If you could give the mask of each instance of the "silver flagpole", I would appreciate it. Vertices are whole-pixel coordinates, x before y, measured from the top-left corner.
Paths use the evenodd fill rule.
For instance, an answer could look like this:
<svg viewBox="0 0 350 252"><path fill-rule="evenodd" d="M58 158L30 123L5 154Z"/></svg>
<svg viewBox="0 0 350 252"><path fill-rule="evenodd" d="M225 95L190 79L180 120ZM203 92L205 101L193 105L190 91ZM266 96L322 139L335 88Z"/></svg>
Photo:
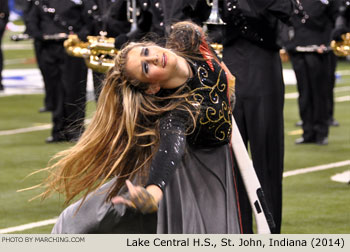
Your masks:
<svg viewBox="0 0 350 252"><path fill-rule="evenodd" d="M231 143L235 157L237 161L239 170L246 189L251 206L253 210L256 222L258 234L270 234L272 229L275 225L271 214L268 209L260 183L258 179L252 162L249 156L236 123L232 115L232 126Z"/></svg>

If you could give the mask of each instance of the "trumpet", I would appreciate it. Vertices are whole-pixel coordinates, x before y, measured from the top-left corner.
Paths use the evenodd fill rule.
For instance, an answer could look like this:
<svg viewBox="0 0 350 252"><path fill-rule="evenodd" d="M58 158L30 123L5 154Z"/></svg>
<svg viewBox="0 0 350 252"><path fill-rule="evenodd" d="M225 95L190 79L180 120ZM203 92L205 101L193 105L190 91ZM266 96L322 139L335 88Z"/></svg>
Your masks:
<svg viewBox="0 0 350 252"><path fill-rule="evenodd" d="M117 50L114 46L115 39L106 37L106 32L100 32L100 36L87 36L87 42L81 41L76 34L69 35L67 40L64 41L64 46L68 54L72 56L84 58L86 65L93 70L97 72L104 73L111 67L114 66L114 58L117 53Z"/></svg>
<svg viewBox="0 0 350 252"><path fill-rule="evenodd" d="M341 35L342 40L341 41L337 41L333 40L330 45L335 55L342 57L345 57L350 55L350 32Z"/></svg>

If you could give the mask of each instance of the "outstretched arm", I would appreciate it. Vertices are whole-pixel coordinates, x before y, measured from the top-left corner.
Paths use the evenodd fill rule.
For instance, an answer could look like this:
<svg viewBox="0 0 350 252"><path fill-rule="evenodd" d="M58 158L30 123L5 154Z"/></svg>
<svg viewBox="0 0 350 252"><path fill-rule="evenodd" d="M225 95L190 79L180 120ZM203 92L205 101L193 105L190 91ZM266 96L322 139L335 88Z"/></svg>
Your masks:
<svg viewBox="0 0 350 252"><path fill-rule="evenodd" d="M157 206L162 197L164 189L172 177L178 165L181 161L186 147L186 126L187 118L183 115L187 112L176 110L170 112L160 120L160 139L159 148L153 159L150 170L149 179L145 188L132 185L130 181L125 182L128 188L128 193L111 199L114 204L124 204L137 209L144 213L152 212L157 210Z"/></svg>

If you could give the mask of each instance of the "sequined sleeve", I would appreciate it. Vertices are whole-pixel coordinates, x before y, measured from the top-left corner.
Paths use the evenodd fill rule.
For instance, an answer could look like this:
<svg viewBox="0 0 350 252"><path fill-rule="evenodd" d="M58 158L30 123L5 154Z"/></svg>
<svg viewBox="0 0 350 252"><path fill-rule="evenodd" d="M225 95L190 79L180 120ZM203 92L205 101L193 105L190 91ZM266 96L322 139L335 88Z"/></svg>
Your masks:
<svg viewBox="0 0 350 252"><path fill-rule="evenodd" d="M163 190L170 179L176 168L181 161L183 155L185 151L186 141L186 122L187 120L184 115L186 113L182 111L172 111L162 118L160 122L160 142L158 151L155 155L151 165L149 179L147 185L156 185Z"/></svg>

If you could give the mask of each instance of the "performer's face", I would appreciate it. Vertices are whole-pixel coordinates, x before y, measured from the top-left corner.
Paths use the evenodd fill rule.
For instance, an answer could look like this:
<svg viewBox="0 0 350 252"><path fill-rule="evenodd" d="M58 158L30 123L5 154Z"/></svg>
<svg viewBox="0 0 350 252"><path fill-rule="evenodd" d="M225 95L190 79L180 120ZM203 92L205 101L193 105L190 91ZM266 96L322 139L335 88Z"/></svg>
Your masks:
<svg viewBox="0 0 350 252"><path fill-rule="evenodd" d="M131 49L127 57L126 70L131 77L136 79L144 83L148 83L152 86L153 85L158 85L162 88L166 88L165 83L169 83L177 71L177 62L178 56L173 52L167 49L157 46L150 45L152 46L138 46Z"/></svg>

